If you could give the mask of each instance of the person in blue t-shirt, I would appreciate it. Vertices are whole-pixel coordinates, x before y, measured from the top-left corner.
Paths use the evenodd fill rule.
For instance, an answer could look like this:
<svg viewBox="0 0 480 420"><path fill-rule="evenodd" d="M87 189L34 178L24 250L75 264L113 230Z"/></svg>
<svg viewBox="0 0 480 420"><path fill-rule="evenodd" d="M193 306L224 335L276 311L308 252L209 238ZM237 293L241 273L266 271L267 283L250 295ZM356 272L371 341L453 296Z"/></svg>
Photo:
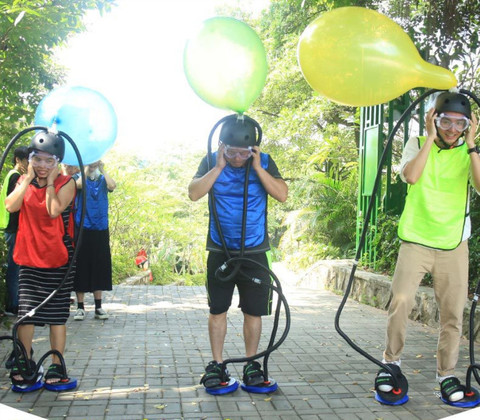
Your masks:
<svg viewBox="0 0 480 420"><path fill-rule="evenodd" d="M210 221L207 242L208 255L206 284L210 311L208 327L213 360L208 364L201 382L207 388L214 388L223 382L221 366L223 359L223 351L227 328L227 312L230 307L235 286L239 290L240 301L239 305L244 315L244 335L246 358L257 354L262 328L262 316L271 314L271 288L244 281L241 274L237 274L231 281L225 282L216 277L215 272L228 259L221 241L222 235L229 254L234 256L240 254L242 249L245 256L267 267L270 267L270 249L267 230L267 199L269 195L281 203L287 200L288 188L271 156L260 151L254 124L251 119L242 120L233 118L223 123L219 137L220 141L218 151L213 153L211 164L205 156L188 188L189 198L195 202L207 194L214 194L220 230L216 224L210 207ZM248 386L256 386L264 381L263 374L260 363L254 360L244 366L243 382ZM244 239L242 244L242 224L245 184L248 164L252 164L248 176L248 200ZM244 263L241 268L244 273L269 281L269 276L255 265Z"/></svg>
<svg viewBox="0 0 480 420"><path fill-rule="evenodd" d="M86 209L82 236L77 257L77 269L74 284L74 288L77 298L77 309L73 319L80 321L85 318L84 296L86 292L93 292L95 304L95 318L103 320L108 319L109 315L102 307L102 291L112 290L112 273L108 218L108 193L113 191L116 187L116 183L105 170L103 162L99 161L85 167L86 188L85 192L86 202ZM77 197L75 221L77 230L80 222L83 195L79 193ZM83 188L81 177L76 177L77 189Z"/></svg>

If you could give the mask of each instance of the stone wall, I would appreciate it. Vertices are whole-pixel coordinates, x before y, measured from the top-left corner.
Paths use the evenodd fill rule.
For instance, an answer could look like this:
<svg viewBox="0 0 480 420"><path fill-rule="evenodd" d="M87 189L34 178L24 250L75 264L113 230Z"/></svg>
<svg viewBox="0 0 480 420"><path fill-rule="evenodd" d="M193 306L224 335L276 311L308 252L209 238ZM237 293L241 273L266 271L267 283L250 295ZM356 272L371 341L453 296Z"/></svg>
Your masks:
<svg viewBox="0 0 480 420"><path fill-rule="evenodd" d="M353 261L345 260L335 260L333 261L321 261L317 263L297 278L297 283L305 287L318 288L322 287L340 294L344 294L350 275ZM391 298L390 289L391 281L389 277L356 269L355 278L351 292L350 297L362 303L385 310L387 309ZM420 286L417 292L415 305L410 316L411 319L433 327L439 327L439 314L432 288ZM468 338L471 301L467 302L464 313L463 334ZM480 320L478 314L480 308L477 307L477 315L474 324L474 334L476 342L480 342Z"/></svg>
<svg viewBox="0 0 480 420"><path fill-rule="evenodd" d="M124 281L124 284L129 285L141 285L150 284L150 275L151 271L150 270L146 270L134 276L132 276L128 278Z"/></svg>

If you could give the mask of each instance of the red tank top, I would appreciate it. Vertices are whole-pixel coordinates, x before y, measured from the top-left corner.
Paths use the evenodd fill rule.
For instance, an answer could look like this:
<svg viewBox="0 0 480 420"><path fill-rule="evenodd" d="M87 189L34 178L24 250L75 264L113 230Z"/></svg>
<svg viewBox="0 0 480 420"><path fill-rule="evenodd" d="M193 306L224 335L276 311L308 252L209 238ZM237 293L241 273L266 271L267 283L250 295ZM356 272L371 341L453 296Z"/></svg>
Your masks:
<svg viewBox="0 0 480 420"><path fill-rule="evenodd" d="M58 268L68 263L68 252L63 240L66 233L73 238L73 221L72 212L70 212L68 226L68 232L65 232L65 228L62 214L55 218L51 218L46 209L46 187L40 187L30 184L28 187L24 197L19 216L19 224L13 258L18 265L40 268ZM69 176L59 175L54 183L56 193L72 178ZM22 181L23 177L18 180L18 184Z"/></svg>

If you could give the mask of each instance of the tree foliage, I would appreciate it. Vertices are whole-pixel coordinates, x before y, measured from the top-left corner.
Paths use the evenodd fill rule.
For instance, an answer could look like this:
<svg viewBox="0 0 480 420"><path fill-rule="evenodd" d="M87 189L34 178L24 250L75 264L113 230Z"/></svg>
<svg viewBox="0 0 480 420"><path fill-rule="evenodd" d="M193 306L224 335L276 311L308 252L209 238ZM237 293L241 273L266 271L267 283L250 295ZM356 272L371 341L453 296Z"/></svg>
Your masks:
<svg viewBox="0 0 480 420"><path fill-rule="evenodd" d="M114 160L121 163L111 167L111 173L117 183L117 188L109 197L109 220L113 260L114 282L120 282L137 271L134 261L138 251L143 247L147 252L154 279L158 285L173 282L204 282L203 273L205 269L205 242L208 222L206 200L191 202L187 195L187 186L193 175L201 157L197 156L176 155L174 151L170 155L155 161L142 161L135 157L115 156Z"/></svg>
<svg viewBox="0 0 480 420"><path fill-rule="evenodd" d="M34 112L40 100L56 85L63 81L64 69L54 61L54 48L64 43L70 35L83 31L85 27L82 19L87 11L94 8L103 13L112 7L114 0L80 0L76 1L66 0L12 0L8 1L0 0L0 87L1 91L0 112L0 128L3 144L22 128L31 124Z"/></svg>
<svg viewBox="0 0 480 420"><path fill-rule="evenodd" d="M355 223L345 223L347 215L355 220L356 194L350 194L350 210L344 213L331 211L332 191L342 191L357 174L359 127L359 110L351 107L340 106L316 94L308 85L302 76L297 60L297 48L299 37L308 24L323 13L337 7L357 6L375 9L395 20L409 35L424 57L454 71L461 85L474 91L478 87L479 63L478 36L480 3L468 0L415 1L395 0L379 1L272 0L270 8L264 13L259 21L250 21L262 38L266 47L270 69L265 89L251 111L262 124L265 136L264 146L272 153L290 184L290 195L287 206L299 219L294 222L290 213L290 226L304 226L301 234L289 235L288 229L285 237L294 237L306 243L316 243L318 249L325 245L335 247L344 252L343 256L347 256L355 236ZM345 226L343 234L338 236L332 226L341 225L342 221Z"/></svg>
<svg viewBox="0 0 480 420"><path fill-rule="evenodd" d="M415 44L426 59L455 72L458 80L465 88L474 89L478 87L479 63L479 56L480 50L478 33L480 24L480 2L472 0L418 0L413 2L405 0L392 0L384 3L382 9L393 18L409 33Z"/></svg>

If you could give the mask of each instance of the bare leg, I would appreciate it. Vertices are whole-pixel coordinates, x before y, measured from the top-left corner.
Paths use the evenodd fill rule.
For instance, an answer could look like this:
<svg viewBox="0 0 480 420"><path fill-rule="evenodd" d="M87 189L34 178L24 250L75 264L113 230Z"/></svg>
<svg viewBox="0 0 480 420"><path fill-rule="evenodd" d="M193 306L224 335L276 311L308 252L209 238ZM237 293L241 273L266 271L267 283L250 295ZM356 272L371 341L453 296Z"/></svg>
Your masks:
<svg viewBox="0 0 480 420"><path fill-rule="evenodd" d="M223 362L223 353L224 343L226 335L227 329L227 312L220 314L210 314L208 324L209 336L213 359L220 363Z"/></svg>
<svg viewBox="0 0 480 420"><path fill-rule="evenodd" d="M24 346L27 353L27 357L30 358L30 355L32 346L32 342L34 334L34 325L28 324L23 324L18 327L18 337Z"/></svg>
<svg viewBox="0 0 480 420"><path fill-rule="evenodd" d="M93 292L94 296L94 299L102 299L102 290L97 290Z"/></svg>
<svg viewBox="0 0 480 420"><path fill-rule="evenodd" d="M257 354L262 328L262 318L259 316L255 316L249 315L244 313L244 322L243 329L245 345L246 354L247 358Z"/></svg>
<svg viewBox="0 0 480 420"><path fill-rule="evenodd" d="M65 349L66 339L66 325L50 325L50 337L51 349L59 352L63 355ZM52 363L60 364L60 359L55 353L52 357ZM56 377L55 379L51 379L46 382L50 383L55 383L60 380Z"/></svg>

